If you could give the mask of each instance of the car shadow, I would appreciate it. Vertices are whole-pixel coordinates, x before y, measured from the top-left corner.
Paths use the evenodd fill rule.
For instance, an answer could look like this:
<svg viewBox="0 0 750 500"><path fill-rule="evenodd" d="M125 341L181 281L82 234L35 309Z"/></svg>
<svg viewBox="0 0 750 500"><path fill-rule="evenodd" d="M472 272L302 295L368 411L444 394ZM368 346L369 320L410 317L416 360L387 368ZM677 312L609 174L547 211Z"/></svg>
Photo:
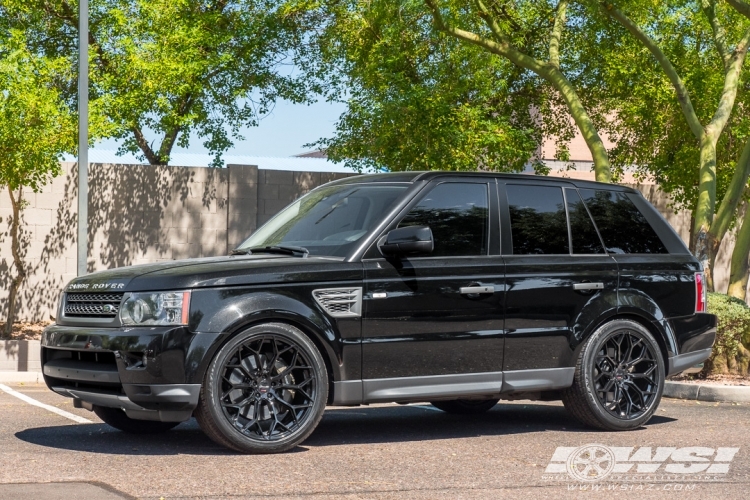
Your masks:
<svg viewBox="0 0 750 500"><path fill-rule="evenodd" d="M580 424L567 414L561 404L499 404L489 412L478 415L454 415L441 412L428 405L391 405L380 407L328 408L316 430L303 444L289 453L304 452L310 447L334 446L352 444L394 443L468 438L554 431L573 433L600 433ZM202 433L195 420L192 419L163 434L136 435L120 432L103 423L32 428L15 433L18 439L34 445L66 450L119 455L232 455L236 453L213 442ZM677 421L669 417L655 416L648 422L647 427Z"/></svg>

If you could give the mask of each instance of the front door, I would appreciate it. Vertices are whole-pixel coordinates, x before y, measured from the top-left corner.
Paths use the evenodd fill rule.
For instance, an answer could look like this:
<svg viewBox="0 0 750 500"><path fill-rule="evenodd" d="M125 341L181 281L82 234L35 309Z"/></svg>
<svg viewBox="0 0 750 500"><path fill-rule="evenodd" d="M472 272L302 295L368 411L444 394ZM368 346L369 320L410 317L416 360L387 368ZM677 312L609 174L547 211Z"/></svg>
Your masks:
<svg viewBox="0 0 750 500"><path fill-rule="evenodd" d="M373 253L367 254L375 258L364 259L365 281L363 320L363 383L366 401L393 400L402 395L407 399L431 394L491 392L500 388L503 353L503 329L504 265L499 253L498 215L495 180L474 179L436 183L425 188L424 192L389 229L413 225L430 226L436 247L430 255L388 259Z"/></svg>

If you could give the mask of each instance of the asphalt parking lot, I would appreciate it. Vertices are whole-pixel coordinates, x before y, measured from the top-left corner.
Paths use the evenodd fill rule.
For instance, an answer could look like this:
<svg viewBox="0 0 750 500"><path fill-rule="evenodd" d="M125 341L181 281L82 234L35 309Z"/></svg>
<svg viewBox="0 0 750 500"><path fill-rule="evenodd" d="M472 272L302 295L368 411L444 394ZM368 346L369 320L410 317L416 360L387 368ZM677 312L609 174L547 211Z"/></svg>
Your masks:
<svg viewBox="0 0 750 500"><path fill-rule="evenodd" d="M205 437L193 419L160 436L135 436L123 434L100 422L92 412L73 408L72 401L56 395L41 385L7 384L12 390L93 422L79 423L0 390L0 498L70 499L161 498L548 498L579 497L583 494L621 498L747 498L750 484L750 404L708 403L666 400L646 427L626 433L593 432L572 421L560 403L502 402L486 415L469 417L444 414L425 405L382 405L378 407L329 408L314 435L292 453L268 456L246 456L227 451ZM726 473L715 477L649 475L589 484L567 480L552 480L546 471L557 447L578 447L594 442L608 447L739 448Z"/></svg>

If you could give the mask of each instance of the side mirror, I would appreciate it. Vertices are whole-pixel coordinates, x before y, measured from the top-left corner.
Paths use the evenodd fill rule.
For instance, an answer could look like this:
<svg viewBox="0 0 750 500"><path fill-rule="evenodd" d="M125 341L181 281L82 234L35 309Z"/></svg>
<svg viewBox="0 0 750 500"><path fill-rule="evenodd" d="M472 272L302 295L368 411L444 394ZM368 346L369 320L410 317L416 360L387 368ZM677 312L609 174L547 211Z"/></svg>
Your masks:
<svg viewBox="0 0 750 500"><path fill-rule="evenodd" d="M434 248L434 242L432 233L430 228L426 226L410 226L408 227L398 228L391 231L381 238L378 244L379 251L385 256L394 256L412 254L427 254L432 252Z"/></svg>

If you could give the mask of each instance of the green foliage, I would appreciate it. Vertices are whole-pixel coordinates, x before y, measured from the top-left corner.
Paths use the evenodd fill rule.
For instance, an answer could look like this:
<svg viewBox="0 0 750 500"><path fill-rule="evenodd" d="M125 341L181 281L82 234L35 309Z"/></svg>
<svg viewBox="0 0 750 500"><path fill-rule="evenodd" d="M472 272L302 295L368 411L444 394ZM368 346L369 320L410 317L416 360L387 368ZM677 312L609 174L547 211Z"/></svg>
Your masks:
<svg viewBox="0 0 750 500"><path fill-rule="evenodd" d="M581 40L583 69L579 76L581 83L587 90L587 97L600 114L600 123L606 123L605 129L616 146L609 152L613 166L620 169L634 166L640 178L652 176L660 187L672 197L675 208L693 210L698 196L698 173L700 162L700 147L683 114L674 87L651 53L639 43L619 24L604 13L601 0L581 2L587 6L579 33L590 41ZM715 44L711 25L699 1L672 0L664 1L623 0L613 3L655 40L674 66L689 92L690 99L701 123L708 124L716 112L724 86L724 62ZM750 98L748 74L746 70L740 76L737 98L728 123L717 144L716 191L715 199L720 202L729 184L742 148L750 136L750 116L747 112ZM732 51L748 29L749 23L724 2L716 2L716 20L725 32L725 45ZM615 119L603 120L600 113L611 113Z"/></svg>
<svg viewBox="0 0 750 500"><path fill-rule="evenodd" d="M75 151L76 117L66 105L56 87L56 81L66 70L67 65L64 60L52 59L32 53L27 47L23 34L16 31L8 31L5 39L0 40L0 187L7 187L15 191L25 186L37 191L53 177L60 173L61 154Z"/></svg>
<svg viewBox="0 0 750 500"><path fill-rule="evenodd" d="M351 0L347 2L323 2L317 12L322 28L316 42L320 48L318 67L327 67L329 80L336 81L338 92L330 98L345 100L349 107L337 124L335 137L320 140L316 145L327 150L329 157L360 170L376 170L384 167L393 170L476 170L519 171L533 158L548 127L552 126L551 110L557 99L539 78L488 52L437 32L422 0L384 1ZM527 45L541 45L543 35L526 39ZM554 124L570 130L568 119L560 119ZM547 121L538 119L543 112Z"/></svg>
<svg viewBox="0 0 750 500"><path fill-rule="evenodd" d="M259 119L270 110L277 99L308 103L317 87L307 76L294 75L294 59L302 56L307 49L302 18L280 0L90 0L90 48L92 117L103 116L107 126L99 129L102 134L124 140L121 151L139 154L153 164L168 163L173 146L188 147L191 131L201 137L204 145L214 156L215 165L222 165L221 156L240 136L241 127L257 125ZM24 26L39 52L67 57L73 68L77 58L77 5L66 0L5 0L0 11L14 26ZM75 99L75 79L60 83L70 101Z"/></svg>
<svg viewBox="0 0 750 500"><path fill-rule="evenodd" d="M743 345L750 346L750 308L744 301L724 294L708 293L708 312L717 315L718 322L716 342L714 346L713 357L717 355L726 355L732 358L739 353Z"/></svg>

